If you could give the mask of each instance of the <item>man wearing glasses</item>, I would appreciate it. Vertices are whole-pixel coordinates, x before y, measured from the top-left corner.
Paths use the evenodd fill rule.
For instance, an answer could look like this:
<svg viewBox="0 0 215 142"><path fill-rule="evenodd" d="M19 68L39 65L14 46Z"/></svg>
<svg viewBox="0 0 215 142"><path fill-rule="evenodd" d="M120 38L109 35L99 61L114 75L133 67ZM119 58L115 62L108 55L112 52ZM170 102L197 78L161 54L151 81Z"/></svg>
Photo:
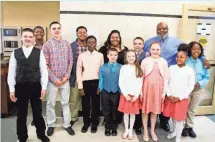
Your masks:
<svg viewBox="0 0 215 142"><path fill-rule="evenodd" d="M168 26L166 23L162 22L160 22L157 26L157 36L153 37L149 39L145 42L144 51L146 51L148 52L150 48L150 44L153 42L159 42L161 47L161 56L167 60L168 64L169 67L176 64L176 55L178 50L178 46L183 42L181 40L175 37L169 36L168 33ZM166 131L169 131L170 129L168 121L169 121L169 117L165 117L162 113L159 116L160 120L160 124L162 128ZM210 64L208 60L203 57L202 60L204 64L205 68L210 68Z"/></svg>

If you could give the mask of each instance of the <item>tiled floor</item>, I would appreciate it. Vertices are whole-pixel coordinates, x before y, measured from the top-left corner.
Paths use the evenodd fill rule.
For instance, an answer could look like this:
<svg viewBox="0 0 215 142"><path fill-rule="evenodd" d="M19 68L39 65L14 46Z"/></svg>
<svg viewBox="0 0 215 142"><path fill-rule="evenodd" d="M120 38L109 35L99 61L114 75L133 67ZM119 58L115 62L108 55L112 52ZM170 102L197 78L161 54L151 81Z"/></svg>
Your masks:
<svg viewBox="0 0 215 142"><path fill-rule="evenodd" d="M79 119L79 120L73 127L77 135L73 136L68 135L66 131L61 127L62 121L60 110L60 106L61 105L57 104L56 109L58 110L57 113L58 118L57 120L58 128L56 128L54 135L50 137L51 141L52 142L77 142L75 141L82 142L112 142L129 141L127 140L122 140L120 136L123 132L124 128L122 124L119 125L118 134L119 132L118 136L114 137L108 137L104 136L104 128L102 124L101 123L98 129L98 132L95 134L90 133L90 131L85 134L84 134L80 132L82 125L82 118ZM210 115L212 116L199 116L195 117L195 127L194 129L197 134L197 138L195 139L188 138L184 138L183 137L182 142L214 142L215 140L215 115ZM9 117L11 118L7 118L1 119L1 141L4 142L16 142L16 117ZM29 106L28 125L28 131L29 137L28 142L39 142L39 141L36 137L35 127L33 127L29 125L32 119L31 109ZM157 127L156 130L157 135L158 134L159 138L159 142L174 142L174 140L168 140L167 141L166 136L168 133L162 130ZM143 142L142 136L135 136L135 138L131 141L129 142ZM43 104L43 112L45 109L45 106ZM45 115L44 111L43 113L44 117Z"/></svg>
<svg viewBox="0 0 215 142"><path fill-rule="evenodd" d="M67 142L71 141L90 142L112 142L125 141L127 140L122 140L120 136L123 132L124 128L123 125L120 125L118 131L119 132L118 136L114 137L108 137L104 136L104 127L101 125L99 126L98 131L96 134L92 134L89 130L86 134L80 132L82 126L82 122L81 120L76 123L73 127L77 135L73 136L68 135L66 131L61 128L62 120L62 118L59 118L57 122L58 126L55 131L54 135L50 137L51 141L52 142L58 142L62 141ZM204 116L197 116L195 119L195 129L194 129L197 134L197 138L196 139L186 138L182 138L182 142L212 142L215 138L215 123L206 117ZM37 137L36 139L35 127L33 127L29 125L28 127L29 133L29 142L38 142ZM160 129L157 129L157 133L159 137L159 141L162 142L172 142L175 140L167 140L166 137L167 133ZM133 140L129 142L134 142L143 141L141 136L135 136Z"/></svg>

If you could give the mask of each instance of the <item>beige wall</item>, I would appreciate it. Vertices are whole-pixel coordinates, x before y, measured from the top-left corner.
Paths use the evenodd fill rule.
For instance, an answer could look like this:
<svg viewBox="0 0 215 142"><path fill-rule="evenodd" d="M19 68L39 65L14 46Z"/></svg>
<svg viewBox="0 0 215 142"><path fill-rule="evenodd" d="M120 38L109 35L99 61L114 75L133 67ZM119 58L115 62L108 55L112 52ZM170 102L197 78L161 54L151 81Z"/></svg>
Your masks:
<svg viewBox="0 0 215 142"><path fill-rule="evenodd" d="M147 39L156 35L156 27L159 22L166 22L169 27L169 35L179 37L181 29L182 18L154 17L134 16L112 15L103 15L81 14L60 14L60 20L62 25L63 33L63 38L71 42L76 39L75 30L80 25L86 26L90 32L89 34L93 33L97 36L98 40L98 48L100 48L103 44L111 30L118 29L121 33L122 39L122 43L129 48L133 48L133 40L136 36L140 36ZM81 2L79 1L67 2L64 1L60 3L60 11L90 11L107 12L142 13L156 14L175 15L182 15L183 4L193 4L213 6L215 5L215 2L186 2L182 1L174 2L155 2L148 2L134 1L136 2L128 1L112 1L106 2L102 1L86 2L88 1ZM214 45L215 47L215 34L213 31L215 31L215 20L201 19L189 19L188 22L189 25L187 33L190 41L194 40L198 40L199 36L196 35L197 29L197 23L201 22L206 23L211 23L212 25L211 29L211 35L207 37L208 42L205 48L205 55L209 60L214 62L215 58ZM205 88L204 99L201 105L211 105L212 101L213 90L214 84L215 68L213 66L210 70L211 75L211 79L209 83ZM189 16L215 16L215 12L189 12Z"/></svg>
<svg viewBox="0 0 215 142"><path fill-rule="evenodd" d="M39 25L41 26L48 27L51 22L54 21L60 21L60 2L2 2L1 7L2 5L1 13L2 11L2 26L22 26L20 27L27 26L35 26ZM48 33L48 37L50 37L49 31Z"/></svg>
<svg viewBox="0 0 215 142"><path fill-rule="evenodd" d="M83 25L87 27L90 31L90 33L96 32L98 39L98 48L103 45L103 44L111 30L118 29L121 33L123 44L128 47L132 49L132 41L136 36L140 36L146 39L156 35L156 27L158 23L162 21L167 23L169 27L169 33L171 36L175 36L179 37L180 33L181 23L181 18L154 17L135 16L103 15L79 14L60 14L60 20L62 24L63 32L63 38L71 42L76 38L75 34L75 30L78 26ZM88 1L74 1L72 2L64 1L60 3L60 11L92 11L107 12L142 13L158 14L175 15L182 15L182 10L183 4L196 4L211 5L215 5L215 2L189 2L181 1L176 2L164 1L160 2L156 2L134 1L110 1L106 2L102 1L94 1L89 3ZM207 13L205 14L199 13L196 15L211 16L215 13ZM197 32L193 29L191 33L195 34ZM190 13L190 15L194 15L197 13ZM200 21L195 19L194 21ZM192 26L195 27L194 23Z"/></svg>

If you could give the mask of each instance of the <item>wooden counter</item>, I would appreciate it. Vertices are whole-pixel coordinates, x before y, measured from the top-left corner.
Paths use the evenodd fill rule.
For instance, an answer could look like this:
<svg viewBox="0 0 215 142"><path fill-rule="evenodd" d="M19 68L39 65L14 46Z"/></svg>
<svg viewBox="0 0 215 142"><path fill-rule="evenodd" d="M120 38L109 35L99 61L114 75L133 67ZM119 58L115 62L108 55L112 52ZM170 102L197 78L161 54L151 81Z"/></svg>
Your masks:
<svg viewBox="0 0 215 142"><path fill-rule="evenodd" d="M10 100L9 93L9 88L7 83L7 79L8 69L9 61L8 59L6 60L1 60L1 117L7 117L9 114L9 112L14 105L14 103Z"/></svg>

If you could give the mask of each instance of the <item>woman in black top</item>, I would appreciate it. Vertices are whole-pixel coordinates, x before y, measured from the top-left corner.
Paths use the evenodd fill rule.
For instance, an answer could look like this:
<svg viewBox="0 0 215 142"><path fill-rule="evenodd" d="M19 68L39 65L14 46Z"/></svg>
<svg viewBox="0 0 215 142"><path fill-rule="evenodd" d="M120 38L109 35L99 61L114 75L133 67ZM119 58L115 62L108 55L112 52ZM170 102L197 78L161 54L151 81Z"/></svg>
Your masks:
<svg viewBox="0 0 215 142"><path fill-rule="evenodd" d="M122 41L121 39L120 32L117 30L112 30L110 34L109 34L107 39L103 46L99 49L99 53L100 52L103 54L104 58L104 63L107 63L108 62L107 53L108 49L113 48L115 48L119 53L118 52L118 57L117 62L121 64L124 64L124 56L126 51L128 51L128 48L122 45L121 46Z"/></svg>

